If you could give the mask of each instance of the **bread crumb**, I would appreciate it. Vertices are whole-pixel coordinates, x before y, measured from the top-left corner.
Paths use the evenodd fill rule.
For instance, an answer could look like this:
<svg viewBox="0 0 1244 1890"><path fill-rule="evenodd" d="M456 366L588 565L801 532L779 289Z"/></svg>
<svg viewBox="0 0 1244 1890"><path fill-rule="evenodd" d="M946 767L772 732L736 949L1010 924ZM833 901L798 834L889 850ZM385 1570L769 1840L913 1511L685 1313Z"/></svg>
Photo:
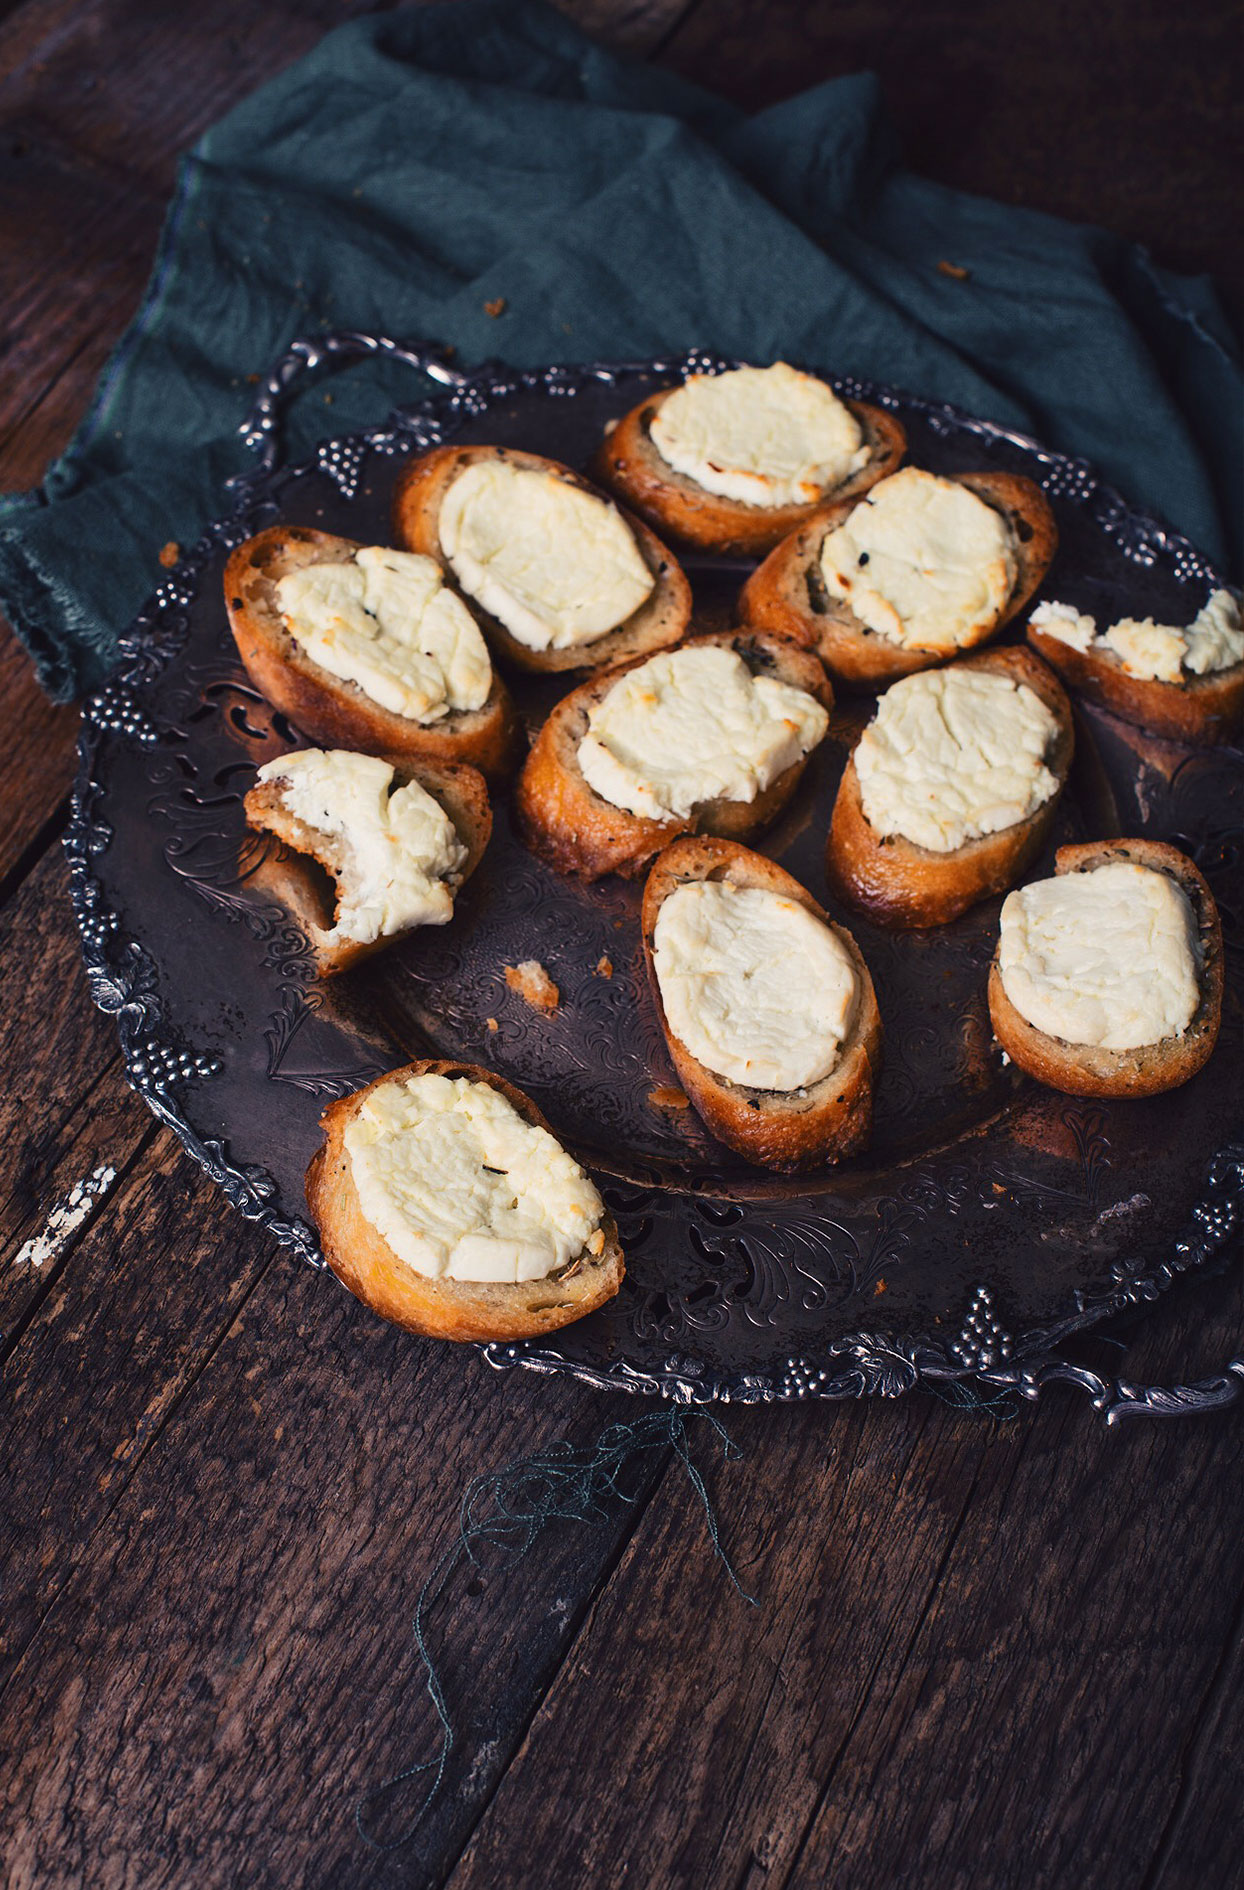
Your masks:
<svg viewBox="0 0 1244 1890"><path fill-rule="evenodd" d="M498 297L493 299L485 301L483 306L488 316L495 319L499 317L505 312L507 305L506 297Z"/></svg>
<svg viewBox="0 0 1244 1890"><path fill-rule="evenodd" d="M653 1088L649 1093L648 1100L655 1107L676 1110L682 1110L690 1107L689 1098L681 1088L669 1085L661 1085Z"/></svg>
<svg viewBox="0 0 1244 1890"><path fill-rule="evenodd" d="M612 979L614 967L611 959L606 955L600 958L595 968L596 974L605 979Z"/></svg>
<svg viewBox="0 0 1244 1890"><path fill-rule="evenodd" d="M875 1296L880 1296L885 1294L888 1289L886 1281L882 1278L877 1280L873 1290Z"/></svg>
<svg viewBox="0 0 1244 1890"><path fill-rule="evenodd" d="M586 1250L597 1257L603 1252L605 1244L605 1237L603 1229L597 1228L586 1241Z"/></svg>
<svg viewBox="0 0 1244 1890"><path fill-rule="evenodd" d="M939 272L957 281L965 281L970 279L971 271L965 267L943 259L938 262L937 267Z"/></svg>
<svg viewBox="0 0 1244 1890"><path fill-rule="evenodd" d="M531 1008L550 1013L557 1009L560 1002L559 989L540 962L535 960L525 960L514 966L506 966L504 972L507 987L516 992Z"/></svg>
<svg viewBox="0 0 1244 1890"><path fill-rule="evenodd" d="M179 542L170 540L163 546L158 554L158 559L161 566L167 569L172 568L181 557Z"/></svg>
<svg viewBox="0 0 1244 1890"><path fill-rule="evenodd" d="M487 1028L490 1033L494 1033L499 1029L498 1021L495 1017L489 1016L486 1020L486 1024Z"/></svg>

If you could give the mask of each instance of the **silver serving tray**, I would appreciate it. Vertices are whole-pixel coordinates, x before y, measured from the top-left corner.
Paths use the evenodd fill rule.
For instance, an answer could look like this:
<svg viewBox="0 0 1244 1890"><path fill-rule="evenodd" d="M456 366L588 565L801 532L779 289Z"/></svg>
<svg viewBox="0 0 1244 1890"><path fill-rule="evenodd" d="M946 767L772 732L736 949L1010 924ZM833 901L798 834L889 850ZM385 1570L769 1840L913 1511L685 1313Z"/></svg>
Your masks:
<svg viewBox="0 0 1244 1890"><path fill-rule="evenodd" d="M602 1184L627 1250L628 1280L612 1305L538 1344L486 1346L488 1360L691 1401L839 1398L957 1384L1034 1395L1052 1379L1079 1384L1107 1414L1214 1408L1244 1391L1244 1358L1213 1379L1169 1390L1107 1381L1065 1354L1071 1336L1151 1299L1221 1254L1244 1205L1240 915L1244 910L1244 754L1180 749L1091 711L1078 717L1079 756L1052 843L1122 833L1175 839L1206 871L1223 911L1228 986L1221 1043L1203 1073L1175 1094L1134 1103L1087 1103L1042 1089L1005 1066L990 1033L984 989L999 900L929 934L892 934L844 911L874 974L885 1027L885 1063L868 1157L809 1179L782 1180L746 1165L652 1093L675 1083L642 973L637 887L613 879L589 889L557 876L521 848L498 794L494 838L449 927L425 932L349 977L319 986L303 934L253 883L268 842L246 832L241 801L257 767L299 738L246 681L227 629L220 578L230 548L277 518L384 543L392 488L403 460L447 439L508 443L582 466L612 418L672 379L733 365L700 355L653 363L458 374L434 347L343 334L295 344L266 382L246 434L260 464L233 484L230 509L175 567L126 634L114 678L86 706L67 852L92 993L117 1022L131 1082L243 1213L322 1265L301 1184L325 1101L416 1055L484 1062L529 1092ZM1046 591L1108 618L1124 613L1188 621L1217 577L1187 542L1128 507L1087 468L1004 429L896 391L830 376L839 392L888 406L906 425L912 461L939 471L1002 467L1037 479L1057 514L1061 548ZM431 376L439 390L372 430L323 443L306 465L278 464L280 400L305 371L360 353L385 353ZM846 701L792 805L762 844L824 902L823 846L841 762L870 705ZM700 621L728 624L745 564L688 557ZM563 993L553 1016L534 1014L504 985L503 966L529 956L544 961ZM566 684L519 680L514 691L530 724L539 721Z"/></svg>

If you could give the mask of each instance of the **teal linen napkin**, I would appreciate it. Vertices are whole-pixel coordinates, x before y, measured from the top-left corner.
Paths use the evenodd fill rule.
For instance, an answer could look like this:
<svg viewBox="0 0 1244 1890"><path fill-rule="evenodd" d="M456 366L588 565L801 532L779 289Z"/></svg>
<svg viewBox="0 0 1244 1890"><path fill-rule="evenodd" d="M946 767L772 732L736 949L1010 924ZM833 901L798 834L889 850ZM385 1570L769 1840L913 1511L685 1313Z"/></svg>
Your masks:
<svg viewBox="0 0 1244 1890"><path fill-rule="evenodd" d="M763 363L781 357L947 399L1087 458L1129 497L1158 512L1221 562L1241 511L1241 364L1210 284L1160 271L1143 252L1100 231L949 191L903 171L869 74L833 81L751 118L667 74L606 54L550 9L500 0L466 0L359 20L328 35L313 53L235 108L185 158L147 298L108 366L88 417L40 490L0 500L0 597L52 695L62 699L101 681L120 633L161 575L155 553L169 539L188 545L222 504L222 481L247 463L237 433L262 373L296 335L340 327L451 342L464 365L495 355L516 366L649 355L699 346ZM426 390L399 364L366 362L297 403L291 447L372 422Z"/></svg>

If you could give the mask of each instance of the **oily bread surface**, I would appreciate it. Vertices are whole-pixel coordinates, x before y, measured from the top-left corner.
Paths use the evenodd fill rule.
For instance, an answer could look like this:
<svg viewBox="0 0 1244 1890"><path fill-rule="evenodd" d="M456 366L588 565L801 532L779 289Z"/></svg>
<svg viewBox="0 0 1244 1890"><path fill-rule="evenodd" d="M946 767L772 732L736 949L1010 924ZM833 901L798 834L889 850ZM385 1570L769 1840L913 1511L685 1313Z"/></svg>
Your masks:
<svg viewBox="0 0 1244 1890"><path fill-rule="evenodd" d="M755 556L766 552L816 511L831 501L854 499L898 467L906 450L906 434L898 420L883 408L852 400L843 401L860 424L870 457L862 468L834 490L809 503L770 508L714 495L669 465L658 451L650 432L653 415L678 388L671 387L649 396L626 414L603 440L591 465L596 477L673 542L739 556Z"/></svg>
<svg viewBox="0 0 1244 1890"><path fill-rule="evenodd" d="M1189 675L1181 685L1130 676L1115 652L1107 648L1081 652L1029 622L1026 629L1027 640L1036 653L1059 674L1069 689L1127 722L1166 738L1194 745L1220 745L1234 739L1244 718L1244 662L1201 676Z"/></svg>
<svg viewBox="0 0 1244 1890"><path fill-rule="evenodd" d="M415 1061L389 1073L352 1095L330 1103L320 1116L326 1144L313 1158L306 1175L306 1196L329 1266L343 1285L374 1312L413 1333L463 1341L515 1340L539 1336L580 1319L616 1295L626 1271L616 1223L607 1213L601 1221L604 1247L599 1257L586 1253L562 1277L511 1284L436 1279L421 1274L401 1259L362 1212L344 1140L346 1127L370 1092L382 1084L430 1074L482 1082L502 1094L526 1121L547 1130L549 1124L532 1100L500 1077L479 1067L437 1060Z"/></svg>
<svg viewBox="0 0 1244 1890"><path fill-rule="evenodd" d="M361 546L358 542L302 526L275 525L246 541L231 553L224 574L224 593L229 623L242 661L253 684L311 740L323 746L345 748L389 758L421 759L434 763L466 762L495 778L514 763L518 724L508 690L494 669L489 696L480 710L454 712L426 726L382 707L358 685L333 676L301 648L290 633L277 604L275 584L287 573L307 565L350 561Z"/></svg>
<svg viewBox="0 0 1244 1890"><path fill-rule="evenodd" d="M253 880L291 910L311 941L318 968L323 975L334 975L407 935L398 932L369 943L344 939L327 945L322 936L334 925L339 903L307 861L313 861L334 881L343 869L349 849L343 836L328 837L291 813L283 800L280 777L258 783L248 791L243 804L248 826L269 833L305 858L273 858L262 863ZM486 782L480 771L465 765L448 766L416 765L387 757L394 768L393 789L416 780L446 812L469 856L459 874L448 881L455 893L477 867L492 833L492 814Z"/></svg>
<svg viewBox="0 0 1244 1890"><path fill-rule="evenodd" d="M554 708L537 735L517 783L517 810L520 833L529 848L559 871L592 880L610 872L634 877L672 839L685 832L711 832L733 840L751 837L772 822L793 795L811 754L796 761L751 802L718 799L698 805L686 818L657 821L614 806L592 790L578 763L578 747L588 729L588 714L625 672L636 667L641 658L583 682ZM808 692L831 711L834 696L819 662L787 639L743 630L687 638L681 648L720 647L736 650L754 673L767 674Z"/></svg>
<svg viewBox="0 0 1244 1890"><path fill-rule="evenodd" d="M826 871L830 885L839 896L880 923L907 929L944 925L981 900L1010 887L1045 844L1074 755L1074 730L1070 704L1055 675L1026 649L1017 646L980 652L947 667L998 675L1032 690L1054 717L1059 729L1046 763L1058 784L1055 793L1025 819L946 853L935 852L898 835L883 839L867 821L853 752L846 765L834 804L826 855Z"/></svg>
<svg viewBox="0 0 1244 1890"><path fill-rule="evenodd" d="M882 1027L870 974L853 936L830 918L798 881L769 859L731 841L714 836L681 837L663 851L654 864L645 886L641 920L646 964L659 1020L682 1087L714 1136L749 1160L785 1173L831 1164L859 1151L867 1142L871 1129L873 1098L880 1067ZM857 981L856 1011L838 1063L830 1074L803 1092L766 1092L740 1085L709 1071L671 1031L665 1014L653 959L653 937L661 905L680 884L720 880L739 886L771 891L797 902L831 929L850 954Z"/></svg>
<svg viewBox="0 0 1244 1890"><path fill-rule="evenodd" d="M496 654L518 670L543 673L596 670L679 643L690 621L692 599L689 582L674 556L640 519L622 510L621 515L634 536L642 557L657 583L647 599L624 623L588 644L536 651L521 642L498 620L468 599ZM441 504L452 481L470 465L489 460L504 461L519 469L549 474L613 505L613 499L574 470L551 459L509 447L475 446L444 446L414 461L401 475L393 497L392 524L396 541L409 550L422 552L447 566L440 540L439 519Z"/></svg>
<svg viewBox="0 0 1244 1890"><path fill-rule="evenodd" d="M1066 846L1056 853L1055 874L1089 871L1115 861L1126 861L1169 875L1187 895L1195 915L1202 954L1200 1003L1184 1034L1130 1050L1110 1050L1095 1046L1067 1043L1038 1029L1019 1013L1005 991L996 948L989 975L988 1002L995 1036L1012 1061L1037 1080L1057 1090L1088 1097L1143 1097L1178 1087L1195 1075L1211 1054L1220 1030L1223 989L1223 952L1220 920L1209 885L1191 860L1167 843L1142 840L1122 840Z"/></svg>
<svg viewBox="0 0 1244 1890"><path fill-rule="evenodd" d="M1004 606L955 651L947 654L906 648L869 629L854 615L846 601L829 596L820 575L820 554L825 537L847 519L859 498L829 506L777 546L746 582L741 599L741 613L747 623L786 635L817 652L836 684L876 690L903 676L938 666L990 639L1022 610L1041 584L1057 549L1057 530L1050 506L1036 483L1020 475L1002 472L947 474L1005 517L1012 529L1016 558L1016 579Z"/></svg>

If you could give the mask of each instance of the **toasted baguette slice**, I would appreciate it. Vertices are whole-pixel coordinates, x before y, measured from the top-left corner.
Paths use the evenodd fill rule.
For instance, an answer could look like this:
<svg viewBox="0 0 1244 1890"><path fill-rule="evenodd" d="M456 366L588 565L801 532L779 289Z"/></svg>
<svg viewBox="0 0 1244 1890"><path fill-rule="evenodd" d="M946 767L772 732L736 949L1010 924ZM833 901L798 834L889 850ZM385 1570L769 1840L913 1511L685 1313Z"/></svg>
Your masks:
<svg viewBox="0 0 1244 1890"><path fill-rule="evenodd" d="M834 1163L860 1150L870 1137L873 1096L880 1067L882 1027L870 974L852 934L834 923L800 883L771 860L733 842L715 837L684 837L667 847L655 862L646 883L642 908L642 930L646 962L657 1012L681 1085L714 1136L750 1161L785 1172ZM678 886L709 880L775 892L798 903L829 927L850 954L858 982L858 1005L837 1066L825 1078L803 1091L779 1092L747 1088L709 1071L671 1031L665 1013L653 960L653 938L661 905Z"/></svg>
<svg viewBox="0 0 1244 1890"><path fill-rule="evenodd" d="M383 757L472 764L489 776L499 776L516 758L517 719L508 690L495 671L487 700L479 710L454 712L427 725L383 707L356 684L334 676L306 653L291 636L276 602L275 583L288 572L308 564L348 561L361 547L357 542L301 526L277 525L236 547L225 568L224 593L231 630L250 679L270 703L287 715L304 735L322 746L347 748Z"/></svg>
<svg viewBox="0 0 1244 1890"><path fill-rule="evenodd" d="M779 545L746 581L739 608L746 623L792 637L817 653L837 684L876 690L903 676L940 665L991 638L1024 607L1041 583L1057 548L1057 529L1048 503L1037 484L1021 476L1002 472L949 474L1008 520L1015 539L1017 574L1010 596L993 620L979 628L957 651L944 654L906 648L867 628L843 600L830 596L821 578L820 559L824 538L846 520L859 497L823 510Z"/></svg>
<svg viewBox="0 0 1244 1890"><path fill-rule="evenodd" d="M559 1276L513 1284L438 1279L419 1273L399 1256L362 1211L344 1143L345 1128L365 1098L379 1085L425 1074L467 1078L498 1090L527 1122L549 1130L543 1114L528 1097L495 1074L475 1066L433 1060L415 1062L386 1074L364 1089L329 1104L321 1115L326 1144L312 1159L306 1175L306 1196L330 1268L345 1287L376 1313L414 1333L462 1341L518 1340L553 1331L590 1313L616 1295L625 1274L624 1258L615 1221L607 1213L600 1224L605 1243L599 1256L586 1252Z"/></svg>
<svg viewBox="0 0 1244 1890"><path fill-rule="evenodd" d="M595 476L673 542L742 557L762 555L827 504L855 499L900 465L906 450L906 434L900 422L883 408L852 400L843 401L860 424L870 456L865 465L837 488L811 503L768 508L712 494L665 462L651 438L651 422L658 409L677 389L670 387L648 397L624 416L604 439L591 464Z"/></svg>
<svg viewBox="0 0 1244 1890"><path fill-rule="evenodd" d="M1128 675L1120 657L1107 646L1080 651L1029 622L1025 633L1032 648L1056 671L1069 688L1128 723L1169 739L1193 745L1219 745L1232 741L1244 720L1244 662L1201 676L1190 674L1179 684Z"/></svg>
<svg viewBox="0 0 1244 1890"><path fill-rule="evenodd" d="M1085 872L1114 861L1125 861L1170 875L1187 896L1196 918L1202 955L1200 1004L1186 1032L1153 1044L1123 1051L1066 1042L1037 1029L1014 1007L1003 986L996 949L989 975L987 1000L996 1039L1014 1063L1041 1083L1071 1094L1098 1098L1150 1096L1184 1084L1205 1064L1213 1049L1220 1029L1223 989L1223 953L1221 927L1215 902L1203 875L1185 855L1166 843L1146 840L1119 840L1060 847L1055 857L1055 874Z"/></svg>
<svg viewBox="0 0 1244 1890"><path fill-rule="evenodd" d="M944 854L922 847L899 835L881 838L867 821L853 752L843 772L833 810L826 854L826 873L831 888L842 898L880 923L911 929L946 924L980 900L1009 888L1044 845L1074 756L1074 731L1070 705L1055 676L1022 647L981 651L951 667L999 675L1033 690L1056 720L1059 732L1046 764L1059 784L1054 794L1025 819Z"/></svg>
<svg viewBox="0 0 1244 1890"><path fill-rule="evenodd" d="M589 643L558 649L533 650L514 637L502 623L472 602L472 606L497 656L521 671L548 673L601 669L673 645L682 639L691 617L691 590L685 575L673 555L638 518L622 512L646 564L657 580L654 588L642 605L621 625ZM392 524L397 543L447 563L440 544L439 515L444 496L456 476L472 464L491 459L505 460L518 469L550 474L612 504L611 499L574 470L558 462L509 447L479 446L440 447L407 466L398 483L393 500Z"/></svg>
<svg viewBox="0 0 1244 1890"><path fill-rule="evenodd" d="M391 933L369 942L326 937L336 922L341 897L324 885L324 872L337 882L349 856L343 840L327 836L291 813L284 803L279 778L257 783L244 797L246 821L255 830L269 833L322 869L321 873L302 859L275 858L264 861L252 880L287 906L307 934L321 975L334 975L409 934ZM395 788L414 779L438 802L450 819L469 855L460 872L447 882L455 894L478 865L492 832L492 812L483 774L467 765L437 767L393 761Z"/></svg>
<svg viewBox="0 0 1244 1890"><path fill-rule="evenodd" d="M632 813L603 799L588 783L578 762L578 747L588 730L588 714L623 674L638 665L632 661L582 683L554 708L536 737L518 781L517 810L520 833L531 850L561 872L593 880L609 872L635 877L661 849L682 832L710 832L732 838L749 838L774 820L793 794L811 755L796 761L751 802L718 799L696 806L688 817L659 821ZM828 710L832 709L832 691L817 660L784 638L744 630L693 637L682 648L716 646L737 650L753 673L767 673L814 696Z"/></svg>

